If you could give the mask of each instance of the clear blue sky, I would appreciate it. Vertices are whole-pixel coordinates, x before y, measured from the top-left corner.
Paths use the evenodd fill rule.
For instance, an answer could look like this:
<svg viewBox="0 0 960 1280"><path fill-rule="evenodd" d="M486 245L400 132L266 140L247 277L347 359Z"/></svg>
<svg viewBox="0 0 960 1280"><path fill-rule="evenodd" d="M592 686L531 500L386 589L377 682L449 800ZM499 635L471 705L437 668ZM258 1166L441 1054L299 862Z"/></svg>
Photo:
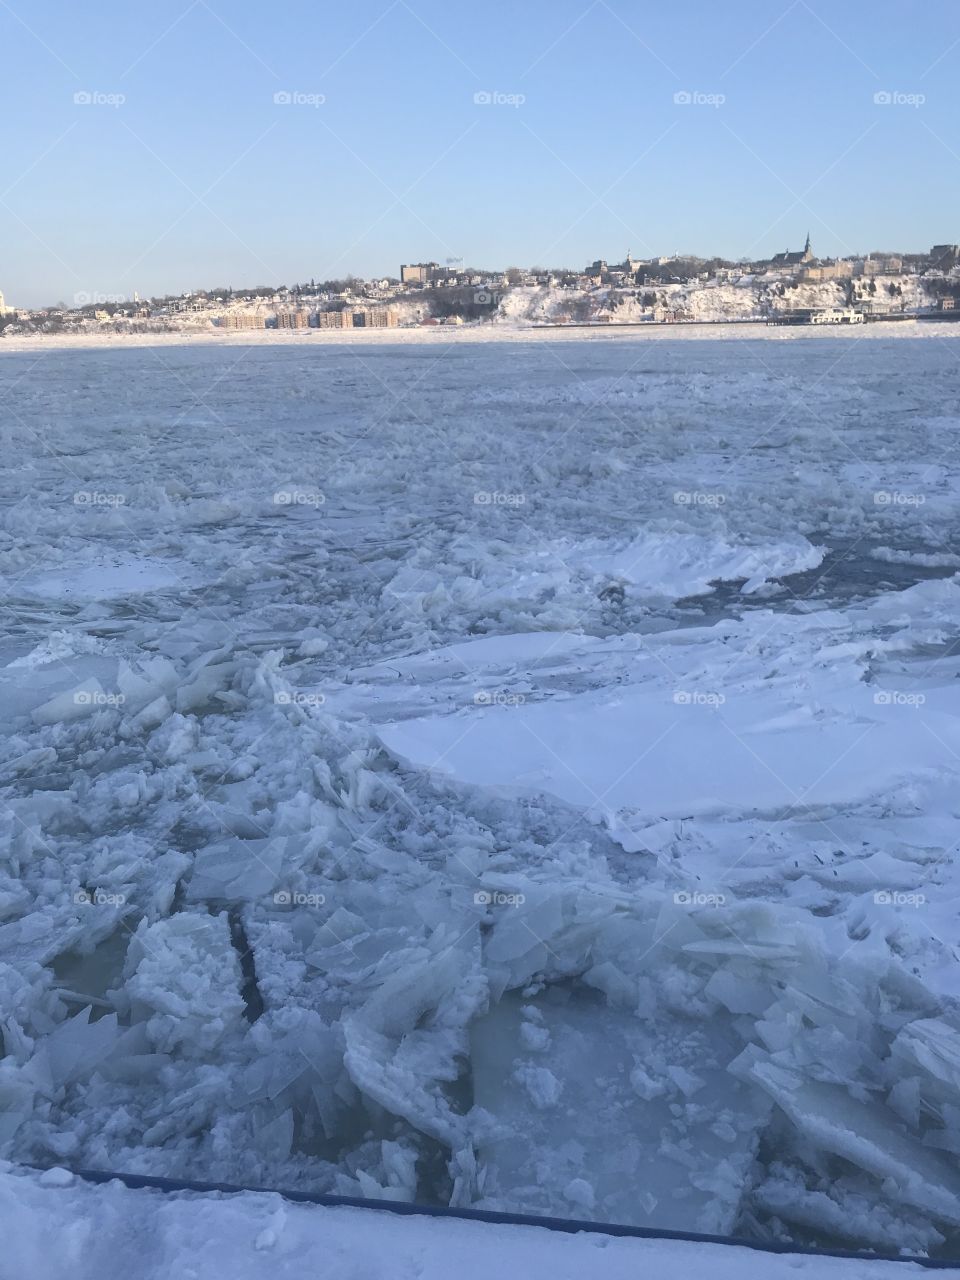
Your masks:
<svg viewBox="0 0 960 1280"><path fill-rule="evenodd" d="M78 293L142 294L356 274L397 273L400 262L461 257L473 265L583 265L594 258L685 251L736 257L799 247L808 228L821 256L885 248L919 249L960 238L960 3L956 0L487 0L228 0L0 0L0 85L5 143L0 184L0 288L14 304L72 301ZM720 105L673 100L681 92L725 98ZM874 102L881 92L925 101ZM478 92L501 97L477 104Z"/></svg>

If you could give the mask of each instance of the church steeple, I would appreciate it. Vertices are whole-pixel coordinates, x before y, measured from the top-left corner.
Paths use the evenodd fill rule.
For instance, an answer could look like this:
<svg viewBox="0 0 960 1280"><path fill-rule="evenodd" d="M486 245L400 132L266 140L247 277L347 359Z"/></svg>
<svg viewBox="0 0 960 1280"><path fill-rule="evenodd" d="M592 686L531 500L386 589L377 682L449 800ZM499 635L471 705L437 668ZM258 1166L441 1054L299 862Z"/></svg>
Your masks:
<svg viewBox="0 0 960 1280"><path fill-rule="evenodd" d="M811 254L811 240L809 230L808 230L805 243L804 250L805 254Z"/></svg>

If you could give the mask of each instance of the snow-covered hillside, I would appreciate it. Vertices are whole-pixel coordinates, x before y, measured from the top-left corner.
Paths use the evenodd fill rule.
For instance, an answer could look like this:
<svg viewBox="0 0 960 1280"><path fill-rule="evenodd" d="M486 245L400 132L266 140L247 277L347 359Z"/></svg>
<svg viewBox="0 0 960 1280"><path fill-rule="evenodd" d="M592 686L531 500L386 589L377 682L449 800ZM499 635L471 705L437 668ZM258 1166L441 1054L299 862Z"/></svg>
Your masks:
<svg viewBox="0 0 960 1280"><path fill-rule="evenodd" d="M896 310L935 306L936 292L931 278L916 276L875 276L872 292L869 281L796 282L775 276L744 276L735 282L694 281L687 284L667 283L627 289L602 287L587 291L553 287L520 287L505 292L496 317L501 322L545 323L582 322L600 317L624 324L668 318L712 322L756 319L781 309L827 309L847 305L851 284L857 301L884 301Z"/></svg>
<svg viewBox="0 0 960 1280"><path fill-rule="evenodd" d="M347 305L375 309L389 306L398 327L461 323L484 329L490 325L514 328L559 324L634 324L648 322L741 323L791 311L855 307L868 313L896 313L935 309L945 277L936 275L881 275L841 281L811 282L773 273L675 283L654 283L644 286L579 288L520 285L493 289L439 289L398 293L387 301L356 295ZM336 329L310 327L326 304L316 301L219 302L206 298L196 304L199 309L180 312L155 311L146 318L102 314L99 319L74 313L48 320L41 314L0 329L0 339L6 349L33 335L87 339L175 334L197 336L214 331L237 339L238 331L230 324L245 323L238 333L247 339L275 325L279 314L299 309L312 323L301 329L280 331L336 339L358 335ZM359 337L374 342L384 329L359 329Z"/></svg>

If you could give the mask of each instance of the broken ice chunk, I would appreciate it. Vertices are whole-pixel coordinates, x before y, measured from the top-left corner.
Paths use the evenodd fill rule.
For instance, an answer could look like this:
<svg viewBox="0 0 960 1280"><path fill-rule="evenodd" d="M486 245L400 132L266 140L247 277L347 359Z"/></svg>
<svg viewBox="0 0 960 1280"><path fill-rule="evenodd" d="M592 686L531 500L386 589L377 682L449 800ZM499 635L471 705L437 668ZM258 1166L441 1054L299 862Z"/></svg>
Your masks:
<svg viewBox="0 0 960 1280"><path fill-rule="evenodd" d="M87 1007L62 1023L42 1041L41 1054L45 1055L53 1084L57 1087L88 1074L114 1049L118 1038L118 1021L115 1012L90 1023L91 1007Z"/></svg>
<svg viewBox="0 0 960 1280"><path fill-rule="evenodd" d="M161 1052L179 1051L190 1056L202 1056L242 1024L243 1002L240 992L240 967L231 940L226 912L216 916L184 912L148 925L144 920L130 940L124 968L125 986L113 996L118 1006L129 1004L133 1019L146 1021L151 1044Z"/></svg>
<svg viewBox="0 0 960 1280"><path fill-rule="evenodd" d="M563 926L563 896L555 892L543 895L538 902L531 901L517 909L513 908L499 913L496 918L497 922L487 942L486 957L491 964L506 964L531 955L543 958L534 965L538 968L547 958L547 941Z"/></svg>
<svg viewBox="0 0 960 1280"><path fill-rule="evenodd" d="M526 1021L521 1024L520 1033L521 1042L526 1049L531 1052L544 1052L550 1047L550 1034L544 1027Z"/></svg>
<svg viewBox="0 0 960 1280"><path fill-rule="evenodd" d="M535 1107L541 1111L556 1106L560 1099L563 1085L548 1068L522 1063L515 1068L514 1078L526 1091Z"/></svg>
<svg viewBox="0 0 960 1280"><path fill-rule="evenodd" d="M585 1179L575 1178L570 1181L564 1189L564 1198L575 1208L588 1213L595 1208L595 1194L593 1188Z"/></svg>
<svg viewBox="0 0 960 1280"><path fill-rule="evenodd" d="M232 838L201 849L195 857L194 868L187 890L187 899L192 902L206 900L230 902L268 899L280 881L286 839L246 839Z"/></svg>
<svg viewBox="0 0 960 1280"><path fill-rule="evenodd" d="M653 1079L646 1071L641 1064L637 1063L630 1072L630 1082L636 1092L643 1100L649 1101L666 1093L667 1087L663 1081Z"/></svg>
<svg viewBox="0 0 960 1280"><path fill-rule="evenodd" d="M878 1106L868 1106L854 1098L840 1085L804 1080L798 1073L765 1060L759 1052L742 1054L740 1067L764 1088L811 1143L896 1186L898 1199L954 1225L960 1225L960 1176L947 1162L912 1138L897 1120Z"/></svg>
<svg viewBox="0 0 960 1280"><path fill-rule="evenodd" d="M107 707L119 705L116 695L109 695L96 678L91 678L74 687L55 696L31 712L34 722L39 725L49 725L81 719L102 710Z"/></svg>
<svg viewBox="0 0 960 1280"><path fill-rule="evenodd" d="M920 1068L929 1082L938 1092L948 1094L952 1101L960 1089L960 1032L942 1019L927 1018L914 1020L901 1029L891 1049L891 1055L908 1069Z"/></svg>
<svg viewBox="0 0 960 1280"><path fill-rule="evenodd" d="M362 1093L396 1115L402 1116L417 1128L454 1148L464 1145L465 1127L442 1087L457 1080L467 1048L466 1023L486 999L486 983L479 971L475 949L463 943L460 948L448 947L420 963L408 965L389 977L360 1010L342 1020L345 1045L344 1063L351 1078Z"/></svg>
<svg viewBox="0 0 960 1280"><path fill-rule="evenodd" d="M688 1098L694 1095L704 1087L704 1080L699 1076L681 1066L674 1065L667 1068L667 1074L684 1096Z"/></svg>
<svg viewBox="0 0 960 1280"><path fill-rule="evenodd" d="M707 995L727 1008L731 1013L740 1014L762 1015L774 999L774 993L769 984L746 978L728 968L720 968L713 973L706 985L705 991Z"/></svg>

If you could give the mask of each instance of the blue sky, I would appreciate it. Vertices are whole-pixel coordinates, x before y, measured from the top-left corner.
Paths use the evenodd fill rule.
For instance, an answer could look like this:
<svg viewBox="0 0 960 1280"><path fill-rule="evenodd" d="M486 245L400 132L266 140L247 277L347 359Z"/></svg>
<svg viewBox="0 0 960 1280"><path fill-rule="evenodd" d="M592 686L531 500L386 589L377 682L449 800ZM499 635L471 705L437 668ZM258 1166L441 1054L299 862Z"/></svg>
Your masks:
<svg viewBox="0 0 960 1280"><path fill-rule="evenodd" d="M10 302L31 306L91 294L150 294L206 286L398 272L400 261L459 258L476 265L583 265L594 258L686 251L740 257L799 247L808 228L821 256L887 248L919 249L960 238L960 4L953 0L658 0L354 0L348 5L322 0L155 0L150 1L0 0L5 167L0 175L0 286Z"/></svg>

